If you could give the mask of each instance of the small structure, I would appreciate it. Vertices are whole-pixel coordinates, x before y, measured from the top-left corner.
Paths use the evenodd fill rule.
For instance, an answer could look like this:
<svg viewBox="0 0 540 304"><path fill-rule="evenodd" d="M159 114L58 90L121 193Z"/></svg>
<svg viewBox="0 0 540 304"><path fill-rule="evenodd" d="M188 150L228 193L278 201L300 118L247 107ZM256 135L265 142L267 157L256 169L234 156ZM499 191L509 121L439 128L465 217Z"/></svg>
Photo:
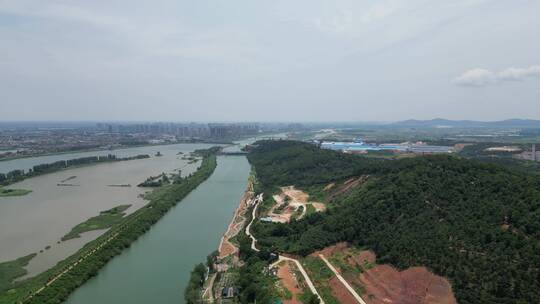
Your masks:
<svg viewBox="0 0 540 304"><path fill-rule="evenodd" d="M531 151L525 151L519 154L514 155L515 158L526 160L535 161L539 161L539 152L536 151L536 147L535 144L532 144L531 149Z"/></svg>
<svg viewBox="0 0 540 304"><path fill-rule="evenodd" d="M222 289L222 293L221 295L223 299L227 299L234 298L237 292L237 289L234 287L225 287Z"/></svg>

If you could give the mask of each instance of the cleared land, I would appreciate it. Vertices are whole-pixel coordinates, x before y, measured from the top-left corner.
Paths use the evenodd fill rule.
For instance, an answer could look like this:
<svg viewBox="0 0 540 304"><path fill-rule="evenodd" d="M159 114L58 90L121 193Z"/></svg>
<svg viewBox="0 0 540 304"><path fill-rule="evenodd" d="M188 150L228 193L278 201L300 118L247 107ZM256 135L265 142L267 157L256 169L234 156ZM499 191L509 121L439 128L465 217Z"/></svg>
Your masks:
<svg viewBox="0 0 540 304"><path fill-rule="evenodd" d="M86 232L94 230L106 229L111 227L115 224L120 222L125 215L124 211L128 209L131 205L120 205L105 211L101 211L99 215L91 218L82 223L79 224L73 228L69 233L62 237L62 241L66 241L75 238L80 237L80 234Z"/></svg>
<svg viewBox="0 0 540 304"><path fill-rule="evenodd" d="M280 280L281 285L284 289L284 297L283 304L298 304L302 303L300 297L303 292L303 288L300 284L299 279L296 274L298 271L295 264L290 261L282 261L278 266L277 276Z"/></svg>
<svg viewBox="0 0 540 304"><path fill-rule="evenodd" d="M348 303L351 295L352 295L354 300L359 303L362 304L366 304L366 302L362 299L358 293L343 277L340 273L332 264L332 263L325 258L324 255L320 254L319 256L332 271L338 280L341 285L342 286L346 288L347 294L341 292L342 296L343 297L347 299ZM332 280L334 280L335 281L333 277Z"/></svg>
<svg viewBox="0 0 540 304"><path fill-rule="evenodd" d="M450 284L445 278L433 274L426 267L411 267L401 272L388 265L377 265L375 254L370 251L362 251L342 243L331 246L311 255L324 255L347 282L368 304L386 304L390 303L411 304L453 304L457 303ZM335 284L330 284L334 294L338 295L341 288Z"/></svg>
<svg viewBox="0 0 540 304"><path fill-rule="evenodd" d="M269 211L267 215L272 222L287 223L294 219L300 219L311 213L324 211L326 208L325 204L318 202L309 202L309 194L297 189L293 186L286 187L281 187L281 193L272 196L276 203Z"/></svg>

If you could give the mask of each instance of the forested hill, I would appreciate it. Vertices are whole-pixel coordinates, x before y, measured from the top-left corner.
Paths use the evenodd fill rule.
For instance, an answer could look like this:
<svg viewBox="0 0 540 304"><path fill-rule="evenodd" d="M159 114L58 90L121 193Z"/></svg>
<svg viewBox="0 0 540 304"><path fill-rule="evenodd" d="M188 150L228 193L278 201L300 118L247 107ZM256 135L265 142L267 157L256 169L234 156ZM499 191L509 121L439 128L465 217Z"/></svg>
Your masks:
<svg viewBox="0 0 540 304"><path fill-rule="evenodd" d="M340 153L328 150L321 150L316 145L294 141L280 140L278 141L261 141L257 142L257 148L250 154L248 154L248 159L258 172L258 176L263 185L267 187L294 184L298 186L326 183L334 180L341 179L353 176L359 172L373 172L379 170L384 162L378 159L363 159L356 156Z"/></svg>
<svg viewBox="0 0 540 304"><path fill-rule="evenodd" d="M495 166L449 156L434 156L384 162L319 150L302 143L282 142L261 142L259 147L249 157L261 181L267 189L275 183L282 185L295 184L294 179L305 178L296 184L328 181L333 177L338 180L348 176L368 173L372 176L363 187L359 187L324 214L314 214L301 221L288 224L260 224L257 230L260 244L272 245L283 251L304 254L340 241L348 241L373 249L384 263L390 263L401 269L412 266L427 266L436 273L450 279L459 303L540 303L540 178ZM322 172L324 177L310 176ZM287 155L286 151L298 152Z"/></svg>

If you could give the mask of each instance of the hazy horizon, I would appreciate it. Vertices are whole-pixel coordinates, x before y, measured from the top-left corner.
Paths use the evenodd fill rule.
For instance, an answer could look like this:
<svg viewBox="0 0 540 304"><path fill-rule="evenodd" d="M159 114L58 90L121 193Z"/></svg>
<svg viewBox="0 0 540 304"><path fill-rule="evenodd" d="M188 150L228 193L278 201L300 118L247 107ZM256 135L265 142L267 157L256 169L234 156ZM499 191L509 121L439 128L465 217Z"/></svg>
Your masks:
<svg viewBox="0 0 540 304"><path fill-rule="evenodd" d="M540 2L531 0L499 1L491 0L413 1L296 1L252 2L163 0L157 1L68 1L9 0L0 2L0 111L3 121L124 121L217 122L234 121L287 122L391 122L412 119L426 120L440 117L455 120L495 121L513 118L540 119L540 38Z"/></svg>
<svg viewBox="0 0 540 304"><path fill-rule="evenodd" d="M345 125L380 125L397 124L412 121L425 122L443 120L455 122L494 123L512 121L516 120L521 121L530 121L540 123L540 119L517 118L517 117L494 120L460 119L450 119L439 117L423 119L410 118L402 120L386 121L348 121L344 120L326 121L311 121L305 120L289 121L285 120L281 121L258 121L236 120L186 120L4 120L0 120L0 125L5 124L20 124L24 125L33 124L76 124L83 125L87 124L92 125L100 123L107 124L159 124L163 123L186 124L192 123L197 124L248 124L252 123L271 124L284 124L297 123L317 125L317 124L326 125L338 124Z"/></svg>

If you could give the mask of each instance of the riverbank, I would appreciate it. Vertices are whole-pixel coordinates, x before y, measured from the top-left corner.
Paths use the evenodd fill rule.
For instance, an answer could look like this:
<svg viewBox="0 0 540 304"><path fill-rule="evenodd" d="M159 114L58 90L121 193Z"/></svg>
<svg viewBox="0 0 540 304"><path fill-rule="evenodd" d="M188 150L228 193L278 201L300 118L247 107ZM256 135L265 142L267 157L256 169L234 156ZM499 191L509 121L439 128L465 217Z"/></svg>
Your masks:
<svg viewBox="0 0 540 304"><path fill-rule="evenodd" d="M125 215L124 211L128 209L131 205L120 205L105 211L101 211L98 216L92 217L85 221L72 228L72 230L64 236L62 237L61 241L66 241L71 239L80 237L80 234L90 231L97 230L106 229L111 227L115 224L119 222Z"/></svg>
<svg viewBox="0 0 540 304"><path fill-rule="evenodd" d="M151 230L136 241L121 255L109 262L97 275L75 291L64 304L115 304L119 303L142 304L150 303L171 304L185 304L181 294L189 283L189 275L194 265L204 261L208 253L215 251L245 190L250 170L249 164L244 156L217 156L218 165L213 175L193 191L159 221ZM129 290L129 292L117 292L120 290Z"/></svg>
<svg viewBox="0 0 540 304"><path fill-rule="evenodd" d="M200 168L190 176L182 179L181 183L164 186L154 190L148 197L150 201L146 206L125 217L120 223L116 224L107 232L95 240L87 244L75 254L64 260L51 269L33 278L12 284L9 289L0 294L0 303L12 303L21 301L25 303L57 303L65 300L70 293L91 277L112 258L120 253L141 235L145 232L174 206L211 175L216 167L216 148L196 151L204 158Z"/></svg>
<svg viewBox="0 0 540 304"><path fill-rule="evenodd" d="M147 154L143 154L127 157L116 157L116 155L110 154L106 156L92 156L58 161L50 163L45 163L33 166L33 168L26 171L22 169L15 170L5 173L0 173L0 185L5 186L20 182L26 179L56 172L68 169L78 168L79 167L103 163L125 161L143 159L147 159L151 157ZM64 182L68 180L67 178Z"/></svg>
<svg viewBox="0 0 540 304"><path fill-rule="evenodd" d="M74 254L86 244L105 232L101 230L82 233L80 237L62 243L61 238L75 226L97 215L102 211L126 204L133 205L124 212L129 215L149 202L142 196L153 188L135 187L149 176L165 173L169 176L181 175L185 177L195 172L202 163L190 164L177 155L178 151L188 154L197 149L208 149L211 145L200 145L182 144L176 145L132 149L117 153L117 157L125 157L141 154L154 155L160 150L164 156L121 162L111 162L75 167L31 178L9 186L5 189L28 189L33 191L25 196L0 198L0 262L11 261L31 253L39 253L25 268L29 273L17 280L23 280L34 276L53 267L59 262ZM28 168L28 162L24 159L12 164L21 168ZM39 163L53 163L59 158L41 158ZM118 187L109 185L131 185L131 187ZM58 184L71 184L77 186L58 186ZM49 245L51 249L45 250Z"/></svg>
<svg viewBox="0 0 540 304"><path fill-rule="evenodd" d="M79 150L63 151L46 153L42 153L5 158L0 158L0 162L7 161L29 158L48 156L57 155L74 154L78 153L95 152L99 152L110 151L110 152L127 149L144 147L165 146L179 144L206 144L227 145L231 145L235 143L231 141L214 141L210 140L206 141L202 140L196 140L194 141L184 141L170 142L154 144L149 144L135 145L115 147L113 149L109 148L103 148L83 149Z"/></svg>

